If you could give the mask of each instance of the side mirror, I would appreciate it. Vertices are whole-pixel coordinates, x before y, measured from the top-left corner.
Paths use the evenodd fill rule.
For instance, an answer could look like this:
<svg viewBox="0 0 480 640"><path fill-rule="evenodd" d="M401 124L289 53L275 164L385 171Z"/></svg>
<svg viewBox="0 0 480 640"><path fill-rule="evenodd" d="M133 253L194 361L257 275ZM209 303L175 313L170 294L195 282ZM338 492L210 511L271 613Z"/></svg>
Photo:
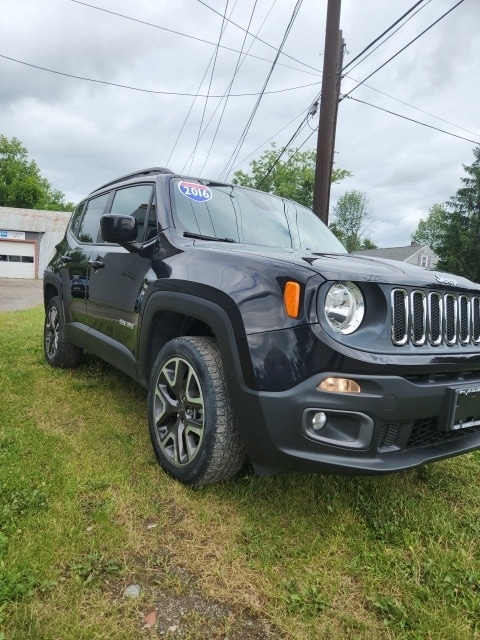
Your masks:
<svg viewBox="0 0 480 640"><path fill-rule="evenodd" d="M131 243L136 241L138 230L138 225L137 221L134 217L114 214L106 214L101 217L101 236L104 241L108 243L117 243L121 245Z"/></svg>

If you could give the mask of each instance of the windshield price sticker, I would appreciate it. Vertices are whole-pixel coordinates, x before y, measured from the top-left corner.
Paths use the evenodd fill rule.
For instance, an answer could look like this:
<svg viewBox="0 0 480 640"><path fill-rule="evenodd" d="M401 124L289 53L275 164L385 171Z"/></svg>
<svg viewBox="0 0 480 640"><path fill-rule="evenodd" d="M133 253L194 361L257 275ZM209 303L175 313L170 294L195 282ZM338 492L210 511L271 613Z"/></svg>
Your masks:
<svg viewBox="0 0 480 640"><path fill-rule="evenodd" d="M185 181L181 181L178 183L178 187L181 193L188 198L196 202L205 202L209 201L212 197L212 191L207 187L198 183L193 183Z"/></svg>

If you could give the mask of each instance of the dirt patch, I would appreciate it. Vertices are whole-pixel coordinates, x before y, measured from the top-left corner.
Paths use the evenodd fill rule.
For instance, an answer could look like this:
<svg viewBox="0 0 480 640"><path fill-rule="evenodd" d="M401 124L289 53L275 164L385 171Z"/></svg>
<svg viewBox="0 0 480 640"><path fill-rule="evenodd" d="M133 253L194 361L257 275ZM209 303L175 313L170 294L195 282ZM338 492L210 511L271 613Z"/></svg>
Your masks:
<svg viewBox="0 0 480 640"><path fill-rule="evenodd" d="M240 607L217 601L204 595L192 574L183 567L179 567L166 560L164 565L147 568L139 566L135 576L141 592L139 604L143 612L140 623L142 631L149 637L164 638L171 640L282 640L283 636L266 617L255 615ZM125 587L121 590L125 593Z"/></svg>

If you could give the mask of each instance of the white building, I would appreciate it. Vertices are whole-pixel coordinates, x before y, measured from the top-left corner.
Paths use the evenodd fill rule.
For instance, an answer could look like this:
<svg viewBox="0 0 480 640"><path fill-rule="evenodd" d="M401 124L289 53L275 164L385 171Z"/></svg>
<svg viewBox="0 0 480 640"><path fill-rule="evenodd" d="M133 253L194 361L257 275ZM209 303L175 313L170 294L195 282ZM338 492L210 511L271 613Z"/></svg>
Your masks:
<svg viewBox="0 0 480 640"><path fill-rule="evenodd" d="M0 207L0 278L42 278L44 269L54 253L56 244L63 238L71 213L67 212L45 211L40 210Z"/></svg>

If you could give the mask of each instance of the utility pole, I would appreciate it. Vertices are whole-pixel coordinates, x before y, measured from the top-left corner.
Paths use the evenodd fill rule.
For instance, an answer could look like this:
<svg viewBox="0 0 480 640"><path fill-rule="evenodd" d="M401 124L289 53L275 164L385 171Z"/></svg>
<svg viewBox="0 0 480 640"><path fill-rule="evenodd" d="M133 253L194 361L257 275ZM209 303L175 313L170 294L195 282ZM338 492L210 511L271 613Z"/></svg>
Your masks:
<svg viewBox="0 0 480 640"><path fill-rule="evenodd" d="M340 23L341 0L328 0L324 57L318 136L313 201L313 211L328 226L328 220L331 180L333 167L336 123L338 107L343 49L342 33L339 29Z"/></svg>

